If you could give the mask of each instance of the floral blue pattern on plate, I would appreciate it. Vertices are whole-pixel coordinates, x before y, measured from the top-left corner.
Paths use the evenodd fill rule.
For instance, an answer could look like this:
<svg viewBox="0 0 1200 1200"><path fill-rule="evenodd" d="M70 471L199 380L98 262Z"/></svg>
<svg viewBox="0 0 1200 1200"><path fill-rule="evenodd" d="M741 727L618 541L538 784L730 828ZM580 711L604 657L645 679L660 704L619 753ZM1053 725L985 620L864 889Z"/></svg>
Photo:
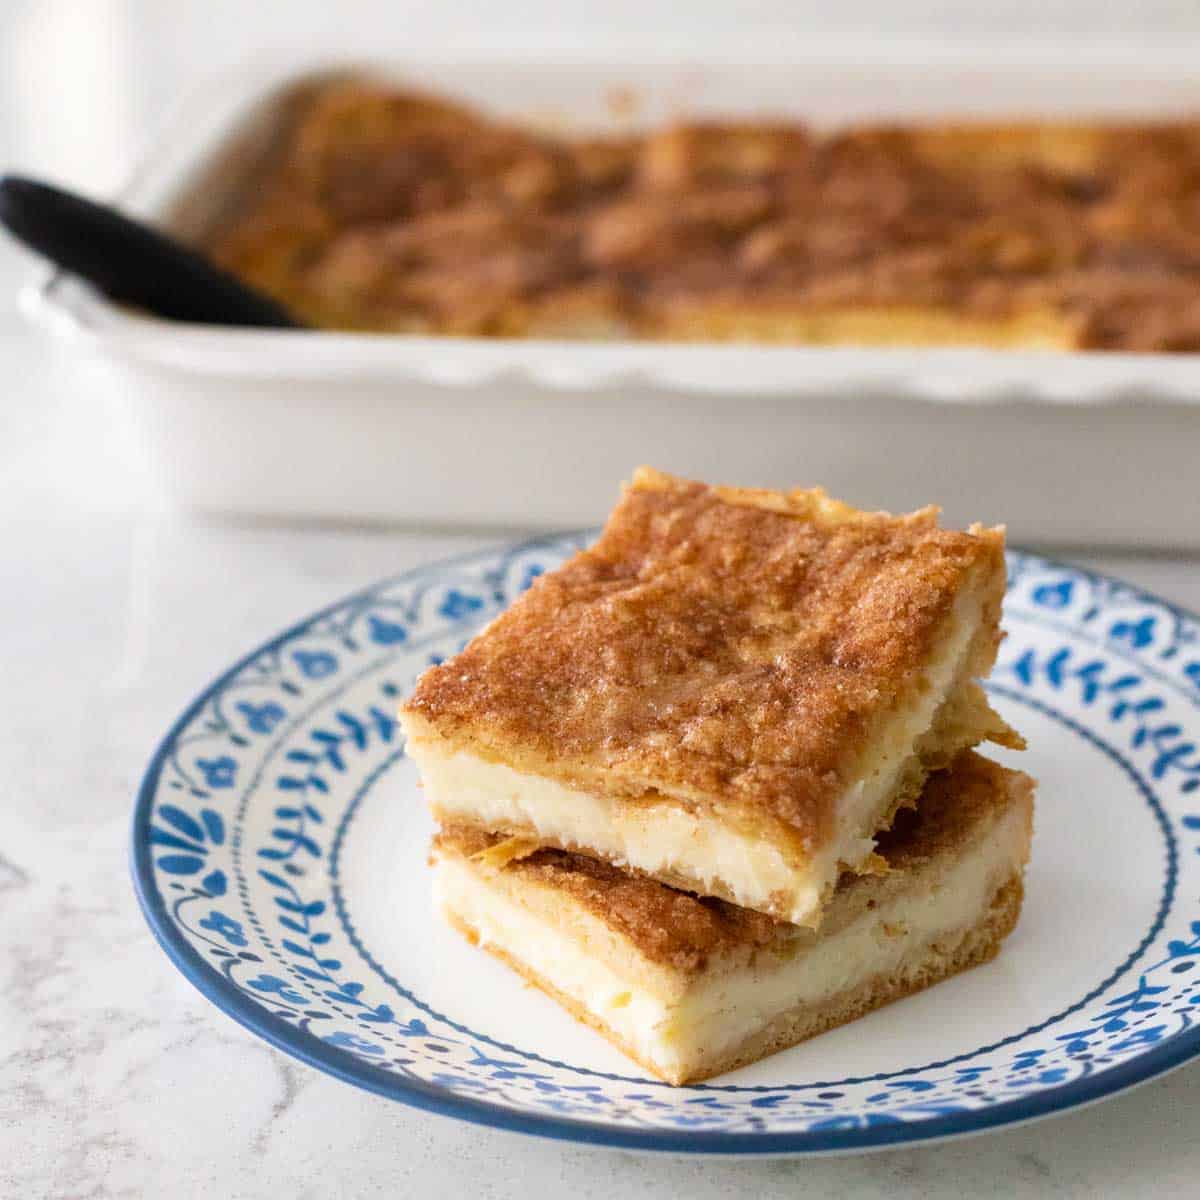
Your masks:
<svg viewBox="0 0 1200 1200"><path fill-rule="evenodd" d="M998 754L1040 779L1037 826L1023 919L997 961L756 1065L701 1085L675 1090L652 1080L489 957L465 945L431 912L424 861L430 825L393 715L398 702L422 668L455 652L475 630L588 538L583 533L542 539L423 568L357 593L289 630L227 671L179 718L154 756L141 788L133 822L133 875L153 933L179 968L210 1000L277 1047L348 1082L421 1107L528 1133L626 1148L719 1153L809 1153L873 1148L982 1130L1059 1112L1141 1082L1200 1054L1200 627L1195 618L1120 582L1018 552L1011 553L1006 640L989 688L998 707L1030 738L1026 755Z"/></svg>

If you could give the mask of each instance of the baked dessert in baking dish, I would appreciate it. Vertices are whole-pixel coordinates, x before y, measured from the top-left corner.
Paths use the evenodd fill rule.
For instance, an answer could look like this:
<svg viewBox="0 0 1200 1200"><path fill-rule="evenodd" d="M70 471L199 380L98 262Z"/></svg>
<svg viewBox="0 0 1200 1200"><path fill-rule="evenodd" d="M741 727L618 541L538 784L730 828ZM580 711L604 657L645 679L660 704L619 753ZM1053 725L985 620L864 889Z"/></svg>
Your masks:
<svg viewBox="0 0 1200 1200"><path fill-rule="evenodd" d="M902 516L859 511L816 490L783 492L705 486L644 468L637 472L596 543L544 577L454 657L426 671L400 713L409 753L420 769L426 798L441 823L588 854L629 871L801 925L816 927L842 871L875 871L874 838L920 791L927 774L985 739L1020 747L1020 738L991 710L976 680L989 672L996 654L1005 574L1002 529L939 529L935 509Z"/></svg>
<svg viewBox="0 0 1200 1200"><path fill-rule="evenodd" d="M564 136L489 118L460 105L358 76L303 87L289 98L272 152L251 171L238 199L202 240L214 259L318 326L340 329L502 337L753 341L780 344L838 344L1184 351L1200 349L1200 121L1148 125L1058 124L880 126L820 132L796 122L692 122L620 137Z"/></svg>
<svg viewBox="0 0 1200 1200"><path fill-rule="evenodd" d="M434 842L435 894L446 917L469 939L497 956L656 1076L675 1085L694 1082L750 1063L992 958L1019 917L1032 828L1033 781L969 752L930 779L915 812L906 812L880 845L885 870L872 876L844 876L816 932L774 922L765 916L629 875L582 855L537 848L474 829L444 828Z"/></svg>

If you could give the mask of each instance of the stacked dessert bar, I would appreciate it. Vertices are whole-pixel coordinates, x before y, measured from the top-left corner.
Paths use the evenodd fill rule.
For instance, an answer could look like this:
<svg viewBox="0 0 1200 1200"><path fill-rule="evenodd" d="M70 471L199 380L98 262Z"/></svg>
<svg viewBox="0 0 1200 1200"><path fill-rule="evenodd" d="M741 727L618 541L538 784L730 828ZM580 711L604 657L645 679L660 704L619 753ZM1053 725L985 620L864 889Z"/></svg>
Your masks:
<svg viewBox="0 0 1200 1200"><path fill-rule="evenodd" d="M439 829L432 852L438 898L447 918L656 1075L678 1085L742 1066L992 957L1018 917L1031 835L1033 780L981 757L972 748L986 740L1017 749L1022 740L990 707L979 683L995 659L1005 578L1002 529L942 530L933 508L902 516L857 511L816 490L781 492L712 487L641 469L595 544L543 578L453 658L425 672L401 715Z"/></svg>

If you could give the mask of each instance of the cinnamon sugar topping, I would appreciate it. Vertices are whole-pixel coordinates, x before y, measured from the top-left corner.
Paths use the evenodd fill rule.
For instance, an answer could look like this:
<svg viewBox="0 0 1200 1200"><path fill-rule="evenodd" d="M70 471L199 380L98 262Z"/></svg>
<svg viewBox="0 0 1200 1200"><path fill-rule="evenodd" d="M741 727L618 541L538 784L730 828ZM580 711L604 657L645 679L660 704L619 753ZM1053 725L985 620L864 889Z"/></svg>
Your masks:
<svg viewBox="0 0 1200 1200"><path fill-rule="evenodd" d="M356 77L318 86L281 133L282 144L239 213L211 236L207 248L220 262L318 325L359 329L507 336L711 338L746 336L777 340L974 340L1130 350L1200 350L1200 121L1135 126L1069 125L874 127L819 136L798 123L685 123L630 137L571 139L490 119L455 104ZM879 312L897 328L846 316Z"/></svg>
<svg viewBox="0 0 1200 1200"><path fill-rule="evenodd" d="M598 542L543 578L456 657L424 673L406 707L409 724L481 756L597 789L634 803L669 795L685 803L719 805L736 820L771 823L809 850L829 836L836 802L871 746L877 720L913 699L958 598L971 587L980 597L988 669L1004 582L1002 531L942 531L933 509L902 516L857 511L816 491L780 493L714 488L643 469L627 489Z"/></svg>

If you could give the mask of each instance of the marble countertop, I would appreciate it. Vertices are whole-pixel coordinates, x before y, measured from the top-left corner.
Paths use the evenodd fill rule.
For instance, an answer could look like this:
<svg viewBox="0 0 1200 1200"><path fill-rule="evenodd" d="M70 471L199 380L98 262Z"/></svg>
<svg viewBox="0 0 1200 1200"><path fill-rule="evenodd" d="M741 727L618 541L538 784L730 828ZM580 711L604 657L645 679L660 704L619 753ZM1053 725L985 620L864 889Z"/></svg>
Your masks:
<svg viewBox="0 0 1200 1200"><path fill-rule="evenodd" d="M1200 1102L1200 1065L1088 1110L1009 1132L928 1148L808 1162L715 1162L578 1149L471 1126L390 1103L301 1066L258 1041L210 1005L175 971L150 937L132 894L126 863L127 823L138 776L158 737L196 691L239 653L303 614L374 578L478 544L480 537L207 523L112 512L84 516L45 482L10 474L5 481L6 619L0 626L0 658L7 670L0 738L7 801L0 843L0 906L5 918L0 961L0 1194L61 1197L179 1195L304 1197L384 1194L514 1196L567 1188L582 1198L617 1193L703 1197L835 1194L859 1196L1121 1196L1152 1183L1156 1196L1192 1196L1200 1162L1194 1115ZM1111 570L1193 608L1200 608L1200 565L1169 560L1074 557Z"/></svg>

